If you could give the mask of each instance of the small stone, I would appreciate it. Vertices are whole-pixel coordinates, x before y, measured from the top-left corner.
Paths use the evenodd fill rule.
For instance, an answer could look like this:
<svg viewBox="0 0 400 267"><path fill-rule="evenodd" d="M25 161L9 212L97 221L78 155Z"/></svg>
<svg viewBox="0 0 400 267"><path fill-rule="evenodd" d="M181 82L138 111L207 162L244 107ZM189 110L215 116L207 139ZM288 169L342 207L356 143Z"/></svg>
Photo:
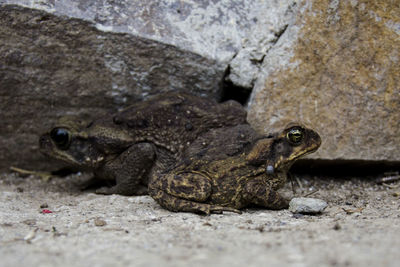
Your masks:
<svg viewBox="0 0 400 267"><path fill-rule="evenodd" d="M338 223L336 223L333 228L333 229L337 231L341 229L341 225Z"/></svg>
<svg viewBox="0 0 400 267"><path fill-rule="evenodd" d="M263 225L261 225L255 228L255 229L259 231L261 233L265 231L263 230L265 230Z"/></svg>
<svg viewBox="0 0 400 267"><path fill-rule="evenodd" d="M294 198L290 201L289 206L289 211L296 214L296 213L305 214L316 214L320 213L327 207L327 203L324 201L319 199L313 198Z"/></svg>
<svg viewBox="0 0 400 267"><path fill-rule="evenodd" d="M34 219L28 219L22 222L27 225L32 226L36 225L36 220Z"/></svg>
<svg viewBox="0 0 400 267"><path fill-rule="evenodd" d="M40 205L40 208L44 209L49 207L47 203L44 203Z"/></svg>
<svg viewBox="0 0 400 267"><path fill-rule="evenodd" d="M94 222L95 226L101 227L107 225L106 221L103 220L99 218L95 219Z"/></svg>

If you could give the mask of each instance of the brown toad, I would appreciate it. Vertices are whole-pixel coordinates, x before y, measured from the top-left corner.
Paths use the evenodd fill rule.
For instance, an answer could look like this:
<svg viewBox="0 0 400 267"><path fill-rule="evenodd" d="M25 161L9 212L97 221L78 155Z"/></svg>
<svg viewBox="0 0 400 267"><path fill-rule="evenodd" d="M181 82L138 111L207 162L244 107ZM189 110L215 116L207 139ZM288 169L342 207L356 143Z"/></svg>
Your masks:
<svg viewBox="0 0 400 267"><path fill-rule="evenodd" d="M243 123L246 119L246 112L237 102L229 101L219 104L210 99L195 96L185 93L170 92L156 96L148 100L136 104L116 114L104 117L90 122L63 118L59 121L58 125L40 137L40 148L43 153L66 163L79 169L93 171L95 178L103 179L115 182L115 186L99 188L96 193L109 194L135 195L146 194L149 175L171 167L180 159L185 148L199 136L210 129Z"/></svg>
<svg viewBox="0 0 400 267"><path fill-rule="evenodd" d="M299 125L292 125L279 133L264 137L260 136L247 124L211 130L196 140L187 150L186 159L171 171L157 177L152 177L149 186L149 194L163 207L172 211L180 211L210 214L211 212L218 213L225 211L240 212L239 209L252 205L260 206L271 209L280 209L288 207L288 201L276 191L285 184L287 177L287 172L291 165L300 157L317 150L321 143L320 136L314 131Z"/></svg>

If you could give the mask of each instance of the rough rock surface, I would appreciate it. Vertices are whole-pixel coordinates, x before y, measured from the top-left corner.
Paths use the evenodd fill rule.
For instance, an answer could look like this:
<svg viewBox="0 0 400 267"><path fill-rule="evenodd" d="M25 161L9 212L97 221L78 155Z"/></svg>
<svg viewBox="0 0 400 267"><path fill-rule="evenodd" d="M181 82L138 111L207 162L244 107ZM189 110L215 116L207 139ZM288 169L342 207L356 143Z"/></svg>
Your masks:
<svg viewBox="0 0 400 267"><path fill-rule="evenodd" d="M297 1L293 0L269 1L249 0L204 0L200 1L154 0L147 1L137 0L122 0L118 1L108 0L60 0L56 1L46 0L39 1L25 0L4 0L0 3L17 4L23 6L46 11L58 15L63 15L73 18L79 18L94 23L99 30L132 34L133 35L155 40L176 46L183 50L190 51L222 63L225 67L234 59L230 65L230 75L226 78L237 85L251 88L261 62L266 53L277 40L295 14Z"/></svg>
<svg viewBox="0 0 400 267"><path fill-rule="evenodd" d="M290 25L274 47L270 49L263 62L262 74L257 80L249 106L249 120L258 130L268 132L282 127L290 121L301 121L317 130L322 136L323 144L317 153L313 154L311 158L400 161L400 155L400 38L400 7L396 1L306 1L301 3L296 20Z"/></svg>

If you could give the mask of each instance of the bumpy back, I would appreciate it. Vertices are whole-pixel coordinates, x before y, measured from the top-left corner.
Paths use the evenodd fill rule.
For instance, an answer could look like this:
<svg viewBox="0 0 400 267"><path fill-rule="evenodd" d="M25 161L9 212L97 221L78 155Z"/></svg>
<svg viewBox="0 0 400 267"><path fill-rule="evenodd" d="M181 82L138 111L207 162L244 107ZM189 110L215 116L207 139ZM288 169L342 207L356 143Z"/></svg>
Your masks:
<svg viewBox="0 0 400 267"><path fill-rule="evenodd" d="M222 103L218 103L212 99L204 98L185 93L171 92L156 96L148 100L134 104L121 112L94 122L93 124L107 125L126 132L131 138L130 143L148 141L166 149L173 153L180 153L200 135L212 129L241 124L246 122L246 112L240 104L234 101L229 101ZM115 144L112 140L110 143Z"/></svg>

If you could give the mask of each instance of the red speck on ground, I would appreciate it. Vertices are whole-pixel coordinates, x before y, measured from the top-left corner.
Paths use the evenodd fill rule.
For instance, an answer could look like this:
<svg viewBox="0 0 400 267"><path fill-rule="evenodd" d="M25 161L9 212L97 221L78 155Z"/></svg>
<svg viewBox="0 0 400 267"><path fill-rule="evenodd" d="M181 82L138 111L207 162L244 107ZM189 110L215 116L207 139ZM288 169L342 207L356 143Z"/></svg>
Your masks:
<svg viewBox="0 0 400 267"><path fill-rule="evenodd" d="M47 209L43 209L42 212L44 214L53 213L53 212Z"/></svg>

